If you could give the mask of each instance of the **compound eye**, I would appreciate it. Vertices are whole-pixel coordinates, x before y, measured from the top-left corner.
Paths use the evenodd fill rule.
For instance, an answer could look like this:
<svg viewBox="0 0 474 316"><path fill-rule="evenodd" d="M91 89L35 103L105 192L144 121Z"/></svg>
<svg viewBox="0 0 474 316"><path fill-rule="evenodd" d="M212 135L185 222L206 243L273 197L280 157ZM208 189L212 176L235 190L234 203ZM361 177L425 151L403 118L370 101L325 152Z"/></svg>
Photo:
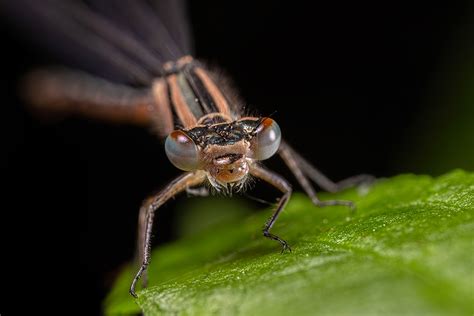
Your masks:
<svg viewBox="0 0 474 316"><path fill-rule="evenodd" d="M167 138L165 142L165 151L168 158L173 165L179 169L186 171L192 171L197 169L199 165L199 154L198 149L194 142L185 132L177 130L179 131L173 131Z"/></svg>
<svg viewBox="0 0 474 316"><path fill-rule="evenodd" d="M258 160L264 160L269 158L274 155L277 151L279 147L281 140L281 131L277 123L273 119L269 118L264 118L259 126L257 127L256 134L252 140L251 149L251 158Z"/></svg>

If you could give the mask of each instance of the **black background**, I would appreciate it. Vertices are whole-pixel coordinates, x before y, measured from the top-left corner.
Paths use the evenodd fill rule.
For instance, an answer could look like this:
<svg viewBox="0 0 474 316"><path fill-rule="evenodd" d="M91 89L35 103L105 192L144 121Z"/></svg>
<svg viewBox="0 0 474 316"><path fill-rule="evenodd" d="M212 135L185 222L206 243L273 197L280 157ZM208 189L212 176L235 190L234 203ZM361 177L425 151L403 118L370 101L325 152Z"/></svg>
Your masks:
<svg viewBox="0 0 474 316"><path fill-rule="evenodd" d="M201 1L193 1L189 7L197 56L226 70L250 107L265 115L272 115L280 124L284 137L330 177L336 180L359 173L369 173L379 176L389 176L399 173L425 170L408 170L398 160L409 155L407 144L416 132L417 118L426 110L423 98L432 88L432 82L455 38L468 22L467 5L462 2L437 3L375 4L309 3L266 1ZM2 98L1 132L2 223L2 288L9 293L2 298L24 297L30 304L11 306L16 309L37 308L41 311L62 313L58 305L75 306L83 314L99 313L101 301L120 266L133 258L138 208L143 198L178 174L165 157L161 142L145 130L134 127L110 125L78 118L47 122L32 116L15 94L16 80L32 66L55 62L54 58L21 38L14 29L2 23L3 55L1 60ZM157 218L157 239L159 243L175 238L170 223L174 220L172 210L176 203L172 202ZM279 161L270 161L269 165L294 181ZM258 188L254 195L276 196L265 188Z"/></svg>

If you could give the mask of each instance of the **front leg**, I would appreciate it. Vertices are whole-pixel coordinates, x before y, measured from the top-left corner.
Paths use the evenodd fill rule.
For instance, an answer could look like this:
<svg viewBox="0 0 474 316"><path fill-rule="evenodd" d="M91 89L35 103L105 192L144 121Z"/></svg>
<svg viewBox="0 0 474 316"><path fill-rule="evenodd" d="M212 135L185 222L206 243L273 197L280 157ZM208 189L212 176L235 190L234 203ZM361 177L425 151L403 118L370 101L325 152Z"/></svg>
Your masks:
<svg viewBox="0 0 474 316"><path fill-rule="evenodd" d="M146 200L140 210L138 232L138 257L141 262L141 266L133 280L129 291L132 296L137 297L135 292L136 284L145 272L150 262L152 228L155 211L160 207L168 200L177 194L187 189L186 188L198 185L205 181L206 177L203 172L190 172L182 175L174 180L169 184L155 196Z"/></svg>
<svg viewBox="0 0 474 316"><path fill-rule="evenodd" d="M341 205L347 206L352 209L356 209L352 201L338 200L327 200L323 201L319 200L313 187L310 183L308 179L305 174L308 170L308 166L303 165L298 158L302 158L296 154L292 148L284 142L282 142L279 149L279 153L281 157L292 172L296 178L299 183L315 205L322 207L326 206ZM328 184L332 182L320 173L321 177L318 179L323 183ZM318 184L321 183L317 180Z"/></svg>
<svg viewBox="0 0 474 316"><path fill-rule="evenodd" d="M271 171L257 165L253 165L250 169L250 173L254 176L263 180L270 184L279 190L283 193L282 197L279 200L276 208L272 215L268 220L265 225L263 231L263 235L268 238L278 241L282 247L282 252L288 249L291 253L291 249L287 242L276 235L270 233L270 230L277 219L280 213L286 205L291 195L292 191L291 185L281 176Z"/></svg>
<svg viewBox="0 0 474 316"><path fill-rule="evenodd" d="M210 192L209 191L208 187L202 186L198 187L188 187L186 190L188 197L208 197Z"/></svg>
<svg viewBox="0 0 474 316"><path fill-rule="evenodd" d="M297 173L293 171L294 164L309 178L317 184L323 189L329 192L335 193L350 187L372 183L375 179L373 175L363 174L353 176L338 182L333 182L320 171L298 153L290 146L286 142L282 141L279 149L279 153L281 157L298 179ZM297 180L303 185L299 179Z"/></svg>

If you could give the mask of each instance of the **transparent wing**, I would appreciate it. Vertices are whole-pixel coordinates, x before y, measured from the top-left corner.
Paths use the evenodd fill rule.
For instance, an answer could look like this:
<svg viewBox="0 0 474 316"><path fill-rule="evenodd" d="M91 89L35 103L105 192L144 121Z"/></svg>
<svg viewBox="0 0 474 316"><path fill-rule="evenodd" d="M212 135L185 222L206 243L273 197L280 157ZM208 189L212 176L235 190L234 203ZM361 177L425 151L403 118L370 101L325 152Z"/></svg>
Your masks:
<svg viewBox="0 0 474 316"><path fill-rule="evenodd" d="M152 4L165 26L171 33L172 37L184 53L192 55L194 54L194 48L187 8L185 0L153 0Z"/></svg>
<svg viewBox="0 0 474 316"><path fill-rule="evenodd" d="M191 40L188 22L186 12L185 2L181 0L123 0L119 1L103 0L90 0L91 7L102 14L117 25L119 25L132 34L162 59L166 61L172 60L187 54L191 54Z"/></svg>
<svg viewBox="0 0 474 316"><path fill-rule="evenodd" d="M24 34L51 52L66 65L76 67L107 79L119 82L147 85L156 77L162 73L162 67L164 63L191 53L191 42L183 0L168 0L149 2L145 0L124 0L120 1L106 0L81 1L49 0L38 1L34 0L0 0L0 13Z"/></svg>

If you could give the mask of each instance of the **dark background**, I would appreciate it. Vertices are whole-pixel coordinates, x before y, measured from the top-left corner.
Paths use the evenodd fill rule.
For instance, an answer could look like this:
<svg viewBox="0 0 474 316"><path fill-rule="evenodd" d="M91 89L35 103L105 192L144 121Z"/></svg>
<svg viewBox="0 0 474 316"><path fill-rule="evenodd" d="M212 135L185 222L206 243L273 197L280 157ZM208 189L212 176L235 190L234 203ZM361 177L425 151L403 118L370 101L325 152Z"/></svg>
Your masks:
<svg viewBox="0 0 474 316"><path fill-rule="evenodd" d="M331 178L337 180L360 173L369 173L382 177L411 172L437 175L455 168L474 169L473 115L472 20L467 2L370 4L312 3L265 1L201 1L193 1L189 7L197 56L227 71L249 106L263 115L272 115L281 126L284 137ZM2 235L2 288L9 294L4 298L23 297L29 304L11 306L17 310L30 307L51 312L61 312L60 306L75 306L83 314L99 313L101 301L119 268L133 258L138 208L143 198L178 174L165 157L162 144L146 130L134 127L110 125L78 118L44 122L30 114L16 95L16 80L31 67L57 61L54 57L22 38L16 30L2 21L1 30L3 42L1 65L2 109L1 121ZM176 238L172 223L179 199L159 212L155 238L158 243ZM274 191L261 184L252 195L276 198ZM276 158L267 163L294 182L290 174Z"/></svg>

